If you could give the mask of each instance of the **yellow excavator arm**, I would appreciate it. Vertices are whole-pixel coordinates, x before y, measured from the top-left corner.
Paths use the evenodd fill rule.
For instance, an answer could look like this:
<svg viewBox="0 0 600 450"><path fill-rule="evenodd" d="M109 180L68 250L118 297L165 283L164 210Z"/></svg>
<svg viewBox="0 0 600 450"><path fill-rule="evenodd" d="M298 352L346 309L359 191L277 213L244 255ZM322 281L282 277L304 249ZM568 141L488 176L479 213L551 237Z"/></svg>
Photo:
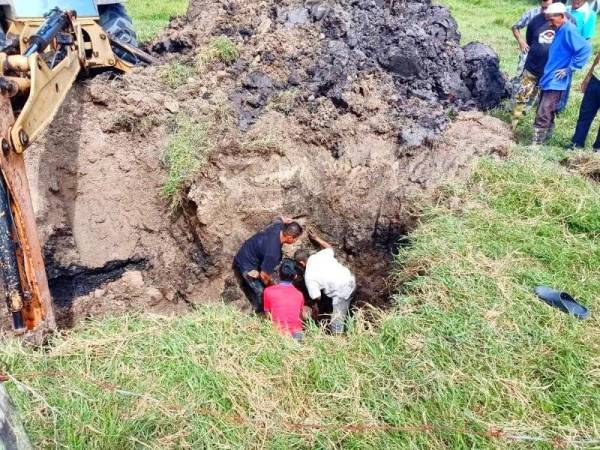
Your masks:
<svg viewBox="0 0 600 450"><path fill-rule="evenodd" d="M7 35L18 37L8 51L0 52L0 279L15 330L52 329L56 326L48 283L30 193L23 153L53 119L80 72L100 68L112 68L126 72L132 69L132 65L116 56L112 49L110 38L100 26L97 17L77 18L75 12L54 8L43 18L9 20ZM129 49L137 58L147 62L153 62L151 57L136 49Z"/></svg>

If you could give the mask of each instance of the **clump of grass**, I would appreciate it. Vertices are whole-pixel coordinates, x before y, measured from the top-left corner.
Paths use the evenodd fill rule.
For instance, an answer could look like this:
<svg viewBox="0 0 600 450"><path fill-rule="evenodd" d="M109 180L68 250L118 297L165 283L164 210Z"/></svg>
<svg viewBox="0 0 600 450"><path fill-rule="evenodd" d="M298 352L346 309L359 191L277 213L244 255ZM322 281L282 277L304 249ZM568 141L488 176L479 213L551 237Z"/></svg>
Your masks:
<svg viewBox="0 0 600 450"><path fill-rule="evenodd" d="M179 192L184 183L189 180L199 170L206 159L210 148L208 136L208 125L204 123L198 123L194 121L186 114L179 114L176 118L174 128L163 154L163 162L169 171L161 192L162 196L167 199L173 207L179 206Z"/></svg>
<svg viewBox="0 0 600 450"><path fill-rule="evenodd" d="M189 78L193 77L195 74L195 69L188 65L178 62L171 62L171 63L159 69L158 74L160 80L172 89L176 89L186 84Z"/></svg>
<svg viewBox="0 0 600 450"><path fill-rule="evenodd" d="M298 99L301 91L297 88L291 88L286 90L278 92L269 99L269 103L268 107L283 113L287 115L291 113L298 104Z"/></svg>
<svg viewBox="0 0 600 450"><path fill-rule="evenodd" d="M600 182L600 153L591 154L584 152L578 152L569 156L564 162L566 166L578 171L582 175L590 178L595 181Z"/></svg>
<svg viewBox="0 0 600 450"><path fill-rule="evenodd" d="M218 61L229 65L236 61L239 56L239 51L235 43L229 38L225 36L220 36L211 40L207 47L200 52L197 57L199 68L203 68L209 64Z"/></svg>

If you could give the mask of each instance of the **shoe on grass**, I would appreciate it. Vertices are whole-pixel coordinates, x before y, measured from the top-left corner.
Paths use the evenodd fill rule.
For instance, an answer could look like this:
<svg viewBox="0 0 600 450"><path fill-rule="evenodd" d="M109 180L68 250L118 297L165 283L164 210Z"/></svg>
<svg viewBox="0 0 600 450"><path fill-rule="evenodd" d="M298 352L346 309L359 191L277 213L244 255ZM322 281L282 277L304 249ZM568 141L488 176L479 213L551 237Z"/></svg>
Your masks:
<svg viewBox="0 0 600 450"><path fill-rule="evenodd" d="M589 318L589 310L577 302L571 295L546 286L539 286L535 288L535 294L543 301L549 305L575 317L582 320Z"/></svg>

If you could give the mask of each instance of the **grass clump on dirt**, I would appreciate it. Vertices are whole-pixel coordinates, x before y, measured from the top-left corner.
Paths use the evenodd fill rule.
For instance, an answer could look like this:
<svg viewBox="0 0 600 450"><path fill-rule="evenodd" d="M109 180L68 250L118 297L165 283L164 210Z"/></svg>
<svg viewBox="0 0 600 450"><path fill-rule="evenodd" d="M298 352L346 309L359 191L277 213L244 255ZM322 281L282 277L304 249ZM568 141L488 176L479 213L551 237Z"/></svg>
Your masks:
<svg viewBox="0 0 600 450"><path fill-rule="evenodd" d="M394 278L402 281L390 312L372 311L373 319L367 322L360 313L351 320L347 336L335 338L312 326L302 346L275 334L269 323L216 304L179 319L132 316L89 322L55 340L46 354L25 349L11 340L0 346L0 362L13 381L8 383L35 441L40 447L97 448L350 448L562 448L600 445L596 422L600 405L598 369L598 329L600 246L600 185L559 165L546 154L533 155L517 151L509 161L482 160L469 182L445 188L438 205L427 210L421 226L411 235L411 244L398 254ZM548 284L571 292L592 310L591 320L580 322L536 300L531 291L536 284Z"/></svg>
<svg viewBox="0 0 600 450"><path fill-rule="evenodd" d="M186 84L190 78L196 74L194 68L188 65L178 62L171 62L171 63L160 68L158 74L161 81L172 89L176 89Z"/></svg>
<svg viewBox="0 0 600 450"><path fill-rule="evenodd" d="M211 63L216 62L221 62L228 65L236 61L239 56L239 51L236 44L229 38L225 36L220 36L211 40L207 47L200 52L199 53L197 59L199 68L202 68Z"/></svg>
<svg viewBox="0 0 600 450"><path fill-rule="evenodd" d="M200 168L205 160L209 150L208 128L206 124L196 122L185 114L179 114L175 120L174 128L163 154L162 160L168 170L167 178L160 193L175 207L179 204L179 192L184 183L190 179Z"/></svg>

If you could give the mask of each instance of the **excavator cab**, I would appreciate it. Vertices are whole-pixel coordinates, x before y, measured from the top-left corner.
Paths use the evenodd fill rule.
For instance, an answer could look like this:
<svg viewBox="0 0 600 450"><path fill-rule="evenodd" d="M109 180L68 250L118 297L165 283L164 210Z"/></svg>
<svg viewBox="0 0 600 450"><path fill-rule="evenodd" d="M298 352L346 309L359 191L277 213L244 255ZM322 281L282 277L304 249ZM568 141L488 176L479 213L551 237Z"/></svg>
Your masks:
<svg viewBox="0 0 600 450"><path fill-rule="evenodd" d="M154 59L136 47L135 34L121 2L101 0L0 0L0 101L0 295L4 296L16 330L54 329L55 325L52 303L32 205L23 154L26 149L53 119L79 74L96 69L112 69L123 72L129 72L137 62L154 63ZM102 22L110 29L103 29Z"/></svg>
<svg viewBox="0 0 600 450"><path fill-rule="evenodd" d="M6 13L9 19L17 20L38 19L57 7L66 10L76 11L77 17L99 17L97 3L93 0L13 0L4 2L7 3Z"/></svg>

